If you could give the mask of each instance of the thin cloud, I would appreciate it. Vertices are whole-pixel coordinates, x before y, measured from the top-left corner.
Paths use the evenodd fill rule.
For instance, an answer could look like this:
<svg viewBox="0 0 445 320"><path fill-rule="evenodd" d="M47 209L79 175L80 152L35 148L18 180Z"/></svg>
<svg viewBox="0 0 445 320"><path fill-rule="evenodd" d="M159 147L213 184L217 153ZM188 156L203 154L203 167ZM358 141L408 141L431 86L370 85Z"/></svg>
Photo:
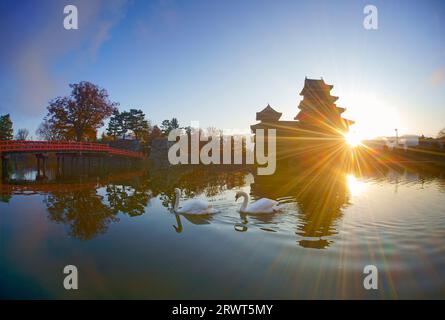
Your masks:
<svg viewBox="0 0 445 320"><path fill-rule="evenodd" d="M94 35L91 41L90 48L91 55L93 60L95 60L99 50L106 41L110 40L112 36L111 33L113 27L117 25L121 20L125 18L127 10L127 6L131 3L127 0L119 0L121 1L108 2L107 13L108 19L103 21L99 22L96 33Z"/></svg>
<svg viewBox="0 0 445 320"><path fill-rule="evenodd" d="M25 112L32 116L41 116L49 100L67 91L67 82L69 78L69 71L59 72L55 71L54 66L68 54L74 54L75 59L83 60L82 56L86 53L90 58L81 62L85 64L94 62L99 51L105 42L111 38L112 29L125 17L129 0L113 1L100 0L98 1L74 1L70 3L77 6L79 14L79 30L64 30L63 25L63 3L57 2L46 2L35 15L46 18L36 26L29 26L29 31L18 38L7 47L4 56L8 56L8 77L16 83L16 92L12 98L15 112ZM3 30L0 38L11 39L8 33L13 33L23 27L24 21L18 20L7 30Z"/></svg>
<svg viewBox="0 0 445 320"><path fill-rule="evenodd" d="M433 87L437 87L440 86L445 83L445 67L443 67L438 69L431 75L430 80L430 81Z"/></svg>

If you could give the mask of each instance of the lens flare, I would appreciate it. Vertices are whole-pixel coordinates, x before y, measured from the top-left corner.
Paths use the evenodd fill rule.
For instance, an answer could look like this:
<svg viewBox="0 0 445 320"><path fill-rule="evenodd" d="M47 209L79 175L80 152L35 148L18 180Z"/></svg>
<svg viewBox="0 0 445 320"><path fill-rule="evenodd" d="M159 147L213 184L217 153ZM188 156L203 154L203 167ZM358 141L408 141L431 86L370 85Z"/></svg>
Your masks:
<svg viewBox="0 0 445 320"><path fill-rule="evenodd" d="M362 140L358 134L354 132L350 132L345 135L345 137L346 143L351 147L356 147L360 145L362 141Z"/></svg>
<svg viewBox="0 0 445 320"><path fill-rule="evenodd" d="M362 193L365 189L365 183L361 181L358 180L354 175L350 174L348 175L347 176L347 182L348 188L352 196L356 196Z"/></svg>

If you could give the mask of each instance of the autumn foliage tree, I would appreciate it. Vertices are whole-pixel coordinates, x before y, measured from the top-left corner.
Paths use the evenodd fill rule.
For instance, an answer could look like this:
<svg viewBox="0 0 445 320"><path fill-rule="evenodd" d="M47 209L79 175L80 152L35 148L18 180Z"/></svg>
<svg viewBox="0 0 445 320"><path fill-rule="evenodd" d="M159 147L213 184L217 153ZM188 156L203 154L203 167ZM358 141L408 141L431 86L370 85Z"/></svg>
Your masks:
<svg viewBox="0 0 445 320"><path fill-rule="evenodd" d="M70 95L65 97L58 97L52 100L47 108L48 112L44 120L44 128L50 131L46 136L58 137L64 140L74 140L78 141L95 140L97 133L97 129L104 125L104 119L110 117L118 104L109 100L107 91L89 82L84 81L77 84L69 84L72 90Z"/></svg>

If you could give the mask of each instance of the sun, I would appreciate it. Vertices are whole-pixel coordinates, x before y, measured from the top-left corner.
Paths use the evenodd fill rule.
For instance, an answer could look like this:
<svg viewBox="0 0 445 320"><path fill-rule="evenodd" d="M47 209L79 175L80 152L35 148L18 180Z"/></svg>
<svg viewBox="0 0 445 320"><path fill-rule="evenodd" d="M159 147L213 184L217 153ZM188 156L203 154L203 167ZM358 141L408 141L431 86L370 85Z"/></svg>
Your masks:
<svg viewBox="0 0 445 320"><path fill-rule="evenodd" d="M350 132L346 134L345 135L345 139L347 144L351 147L356 147L360 145L362 141L362 140L358 134L354 132Z"/></svg>

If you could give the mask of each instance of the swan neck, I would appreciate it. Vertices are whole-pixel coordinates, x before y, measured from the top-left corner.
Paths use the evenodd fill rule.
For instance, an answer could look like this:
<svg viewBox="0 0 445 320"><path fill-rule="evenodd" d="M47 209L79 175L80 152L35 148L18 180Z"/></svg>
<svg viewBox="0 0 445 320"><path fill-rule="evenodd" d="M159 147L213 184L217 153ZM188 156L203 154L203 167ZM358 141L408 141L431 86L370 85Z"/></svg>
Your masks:
<svg viewBox="0 0 445 320"><path fill-rule="evenodd" d="M241 195L242 198L243 196L243 202L241 206L240 211L244 211L247 208L249 197L247 194L248 193L243 192Z"/></svg>
<svg viewBox="0 0 445 320"><path fill-rule="evenodd" d="M183 229L182 223L180 218L178 214L175 214L176 218L177 226L174 226L175 229L177 233L181 233Z"/></svg>
<svg viewBox="0 0 445 320"><path fill-rule="evenodd" d="M176 191L175 198L174 209L175 213L178 209L179 204L180 192L178 191Z"/></svg>

